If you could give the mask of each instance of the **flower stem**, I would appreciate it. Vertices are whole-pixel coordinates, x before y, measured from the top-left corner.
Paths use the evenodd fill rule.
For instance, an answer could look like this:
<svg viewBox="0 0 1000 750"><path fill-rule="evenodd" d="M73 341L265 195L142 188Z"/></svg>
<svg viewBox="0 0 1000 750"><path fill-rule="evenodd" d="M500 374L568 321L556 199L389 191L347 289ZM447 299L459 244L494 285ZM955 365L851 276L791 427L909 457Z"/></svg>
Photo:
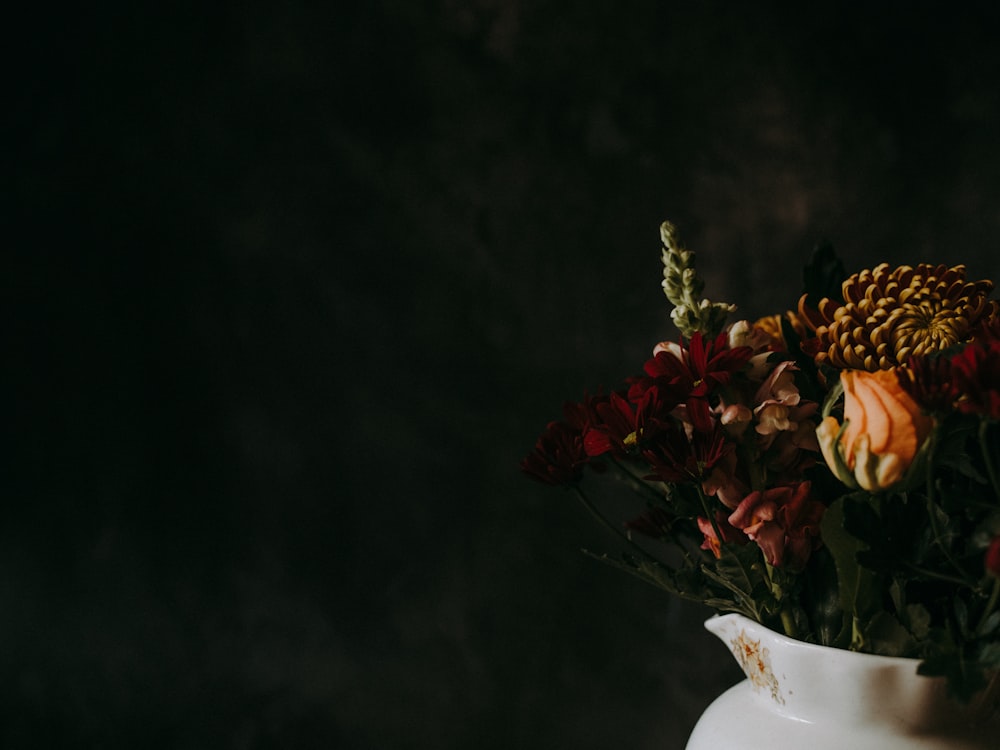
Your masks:
<svg viewBox="0 0 1000 750"><path fill-rule="evenodd" d="M966 578L962 578L927 569L904 561L903 565L909 570L927 578L969 587L970 581Z"/></svg>
<svg viewBox="0 0 1000 750"><path fill-rule="evenodd" d="M787 604L782 607L780 614L782 625L786 635L792 638L798 639L799 637L798 629L795 623L791 609Z"/></svg>
<svg viewBox="0 0 1000 750"><path fill-rule="evenodd" d="M574 489L579 499L585 507L598 522L613 534L621 538L634 546L634 544L621 529L616 527L607 519L587 496L580 487L574 485Z"/></svg>
<svg viewBox="0 0 1000 750"><path fill-rule="evenodd" d="M765 575L766 581L771 592L775 599L781 606L779 614L784 632L790 637L798 639L800 634L796 625L790 602L786 599L784 590L780 583L775 581L774 572L775 570L773 566L765 560L764 565Z"/></svg>
<svg viewBox="0 0 1000 750"><path fill-rule="evenodd" d="M715 513L710 510L709 506L708 499L700 483L701 482L694 482L703 509L711 525L720 545L724 543L723 537L717 522Z"/></svg>
<svg viewBox="0 0 1000 750"><path fill-rule="evenodd" d="M600 511L586 495L580 487L576 486L574 489L579 499L586 508L597 521L608 530L623 541L645 559L656 564L662 564L658 559L633 540L624 532L619 528L615 527Z"/></svg>
<svg viewBox="0 0 1000 750"><path fill-rule="evenodd" d="M645 495L648 501L661 508L669 505L665 492L659 491L626 464L613 457L611 461L620 478L640 494ZM690 553L674 529L672 522L661 529L670 540L681 553L687 563L693 563ZM628 532L622 533L615 530L617 534L626 538L632 546L637 546ZM582 499L592 514L597 514L596 508L586 499ZM610 523L600 515L601 524L608 527ZM576 491L580 492L578 486Z"/></svg>
<svg viewBox="0 0 1000 750"><path fill-rule="evenodd" d="M615 458L611 458L612 462L622 479L628 482L633 488L645 495L650 499L662 504L664 500L663 494L659 492L644 479L633 471L629 466Z"/></svg>

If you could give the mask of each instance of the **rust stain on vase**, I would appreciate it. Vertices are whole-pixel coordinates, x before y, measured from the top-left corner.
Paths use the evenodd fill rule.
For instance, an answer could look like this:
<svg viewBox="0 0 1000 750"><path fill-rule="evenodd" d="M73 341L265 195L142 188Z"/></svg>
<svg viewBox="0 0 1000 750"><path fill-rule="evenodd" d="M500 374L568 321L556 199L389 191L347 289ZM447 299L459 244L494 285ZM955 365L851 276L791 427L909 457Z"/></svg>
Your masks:
<svg viewBox="0 0 1000 750"><path fill-rule="evenodd" d="M767 690L774 701L781 704L786 703L780 691L778 681L772 670L769 655L769 651L766 647L762 647L759 640L755 641L749 638L745 631L741 631L738 637L731 641L731 647L735 657L746 675L756 693L761 689Z"/></svg>

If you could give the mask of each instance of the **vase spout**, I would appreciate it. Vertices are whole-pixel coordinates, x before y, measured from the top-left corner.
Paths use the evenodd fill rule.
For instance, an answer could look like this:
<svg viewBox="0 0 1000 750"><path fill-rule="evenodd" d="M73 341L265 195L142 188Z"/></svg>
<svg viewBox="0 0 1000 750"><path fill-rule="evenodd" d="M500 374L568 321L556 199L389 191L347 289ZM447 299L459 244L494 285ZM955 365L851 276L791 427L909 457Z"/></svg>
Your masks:
<svg viewBox="0 0 1000 750"><path fill-rule="evenodd" d="M944 679L917 675L919 660L873 655L805 643L775 632L741 615L729 614L710 618L704 626L728 646L745 674L747 697L758 709L806 724L833 726L837 724L869 728L876 734L888 733L908 737L915 747L939 747L918 742L921 738L964 735L977 736L984 726L997 727L996 715L985 717L973 708L960 705L948 698Z"/></svg>

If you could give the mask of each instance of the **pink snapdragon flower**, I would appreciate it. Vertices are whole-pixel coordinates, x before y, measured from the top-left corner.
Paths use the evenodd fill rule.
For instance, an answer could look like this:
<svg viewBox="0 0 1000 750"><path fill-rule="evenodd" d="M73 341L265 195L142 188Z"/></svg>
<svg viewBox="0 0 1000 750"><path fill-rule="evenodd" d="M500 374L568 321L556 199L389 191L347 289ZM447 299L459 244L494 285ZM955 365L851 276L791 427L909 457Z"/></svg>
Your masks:
<svg viewBox="0 0 1000 750"><path fill-rule="evenodd" d="M723 544L746 544L748 540L745 534L731 525L722 511L716 511L715 521L722 539L716 534L715 527L710 520L702 517L697 517L697 524L704 537L701 549L710 551L717 559L721 557L721 548Z"/></svg>
<svg viewBox="0 0 1000 750"><path fill-rule="evenodd" d="M775 567L785 567L798 570L803 569L812 552L820 545L819 524L825 509L824 504L810 498L811 483L807 481L796 484L755 491L746 496L727 521L734 527L740 529L761 548L768 563Z"/></svg>

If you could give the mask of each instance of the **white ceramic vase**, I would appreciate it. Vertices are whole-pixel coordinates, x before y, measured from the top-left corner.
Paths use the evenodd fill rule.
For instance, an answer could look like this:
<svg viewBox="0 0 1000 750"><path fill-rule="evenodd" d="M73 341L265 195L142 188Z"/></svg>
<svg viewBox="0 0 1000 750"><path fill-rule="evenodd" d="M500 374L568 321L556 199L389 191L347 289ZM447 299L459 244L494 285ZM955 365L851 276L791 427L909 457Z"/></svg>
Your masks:
<svg viewBox="0 0 1000 750"><path fill-rule="evenodd" d="M731 614L708 619L705 627L728 645L748 678L717 698L700 718L687 744L687 750L992 750L1000 749L1000 716L995 698L987 690L967 707L948 699L943 679L922 677L916 673L918 660L869 655L804 643L776 633L741 615Z"/></svg>

